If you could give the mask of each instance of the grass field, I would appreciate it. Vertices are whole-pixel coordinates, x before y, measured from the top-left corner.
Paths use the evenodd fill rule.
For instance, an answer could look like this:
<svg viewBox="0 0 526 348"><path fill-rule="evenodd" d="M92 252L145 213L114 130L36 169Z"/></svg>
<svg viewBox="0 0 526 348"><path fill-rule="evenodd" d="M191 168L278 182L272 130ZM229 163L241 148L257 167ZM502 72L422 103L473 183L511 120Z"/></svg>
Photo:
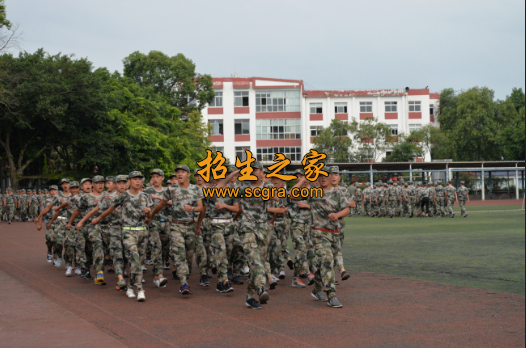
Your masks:
<svg viewBox="0 0 526 348"><path fill-rule="evenodd" d="M521 211L494 213L474 213L466 218L418 218L384 218L354 217L346 218L346 235L343 248L343 255L347 269L380 273L490 290L508 292L525 295L525 213ZM489 210L487 206L471 208L482 208Z"/></svg>
<svg viewBox="0 0 526 348"><path fill-rule="evenodd" d="M467 206L466 209L469 212L483 211L502 210L518 210L522 208L522 206L520 205L492 205L488 206ZM458 206L454 206L454 209L455 213L460 211L460 207Z"/></svg>

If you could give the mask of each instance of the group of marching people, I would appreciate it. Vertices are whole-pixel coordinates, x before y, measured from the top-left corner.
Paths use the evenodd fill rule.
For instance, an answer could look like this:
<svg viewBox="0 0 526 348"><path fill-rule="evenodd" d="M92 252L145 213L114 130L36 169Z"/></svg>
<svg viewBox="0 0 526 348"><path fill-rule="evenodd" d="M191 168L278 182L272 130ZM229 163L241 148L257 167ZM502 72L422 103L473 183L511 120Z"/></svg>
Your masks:
<svg viewBox="0 0 526 348"><path fill-rule="evenodd" d="M171 271L172 277L180 282L179 292L183 295L192 294L187 277L198 272L200 286L210 286L211 273L217 275L217 293L228 293L234 291L233 285L242 284L241 276L247 276L246 306L256 310L269 301L269 290L276 289L279 281L285 279L285 266L294 271L291 287L304 288L313 284L312 297L335 308L342 307L336 295L335 267L344 281L351 276L344 268L341 247L344 236L344 219L355 207L356 197L350 194L347 187L338 185L341 178L338 167L329 167L326 175L320 175L315 182L307 180L303 170L296 170L296 189L320 187L323 195L295 198L274 196L267 200L247 194L247 190L286 187L286 182L270 174L258 161L250 165L257 180L239 181L240 172L236 166L229 166L224 179L205 181L196 170L193 174L196 184L190 184L191 171L187 165L179 165L166 184L164 172L158 168L150 171L148 185L142 172L134 171L127 175L86 178L79 182L62 179L60 191L57 186L51 186L40 213L35 219L39 232L46 225L47 260L58 268L65 264L67 277L76 275L100 285L106 285L105 274L115 274L117 281L116 288L141 302L146 300L143 275L147 264L153 264L154 283L157 288L164 288L168 282L163 271ZM237 195L205 196L203 190L208 187L240 189ZM289 234L294 248L293 259L289 253L287 246ZM195 255L197 269L191 270ZM91 276L91 267L95 270L95 276Z"/></svg>
<svg viewBox="0 0 526 348"><path fill-rule="evenodd" d="M29 221L33 221L39 214L43 207L45 199L50 194L47 190L44 192L40 190L30 189L19 189L15 195L11 187L8 187L5 194L0 194L0 222L6 221L10 224L14 221L24 222Z"/></svg>

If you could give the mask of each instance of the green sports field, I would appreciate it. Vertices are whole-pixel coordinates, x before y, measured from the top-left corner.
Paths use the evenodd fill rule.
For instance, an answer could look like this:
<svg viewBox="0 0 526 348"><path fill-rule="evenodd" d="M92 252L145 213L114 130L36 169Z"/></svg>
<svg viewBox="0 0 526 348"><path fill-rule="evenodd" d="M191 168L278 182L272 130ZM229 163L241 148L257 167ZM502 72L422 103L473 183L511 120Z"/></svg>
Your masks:
<svg viewBox="0 0 526 348"><path fill-rule="evenodd" d="M474 213L465 218L418 218L394 218L346 217L346 235L343 248L343 252L346 268L350 270L366 271L420 279L462 286L481 288L525 295L525 211L508 212ZM478 208L491 208L487 206Z"/></svg>

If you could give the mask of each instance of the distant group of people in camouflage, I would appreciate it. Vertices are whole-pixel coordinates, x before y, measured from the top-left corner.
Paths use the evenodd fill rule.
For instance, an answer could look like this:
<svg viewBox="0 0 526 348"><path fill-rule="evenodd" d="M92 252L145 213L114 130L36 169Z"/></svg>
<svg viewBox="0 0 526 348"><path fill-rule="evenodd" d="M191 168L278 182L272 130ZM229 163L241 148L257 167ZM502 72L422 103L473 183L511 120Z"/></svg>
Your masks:
<svg viewBox="0 0 526 348"><path fill-rule="evenodd" d="M16 195L10 187L6 188L6 194L0 194L1 209L0 222L7 221L9 224L15 220L20 222L33 221L39 214L43 207L45 198L49 195L49 191L33 190L29 189L27 190L23 189L17 190Z"/></svg>
<svg viewBox="0 0 526 348"><path fill-rule="evenodd" d="M188 277L193 273L198 273L200 286L210 286L211 273L217 275L217 293L234 292L233 285L243 284L242 276L248 276L246 306L257 310L270 299L268 291L276 289L279 281L285 279L285 266L294 271L291 287L300 289L313 284L312 297L335 308L343 307L336 296L335 267L343 281L351 276L345 269L341 249L345 234L344 217L348 215L389 216L426 216L447 214L453 217L451 199L461 202L463 217L467 215L463 206L464 186L457 192L448 187L406 184L378 183L374 187L368 183L361 189L358 183L347 187L342 183L338 166L328 167L327 176L320 175L314 182L307 179L303 170L295 170L296 185L291 189L320 188L324 194L297 198L272 196L269 200L247 194L247 190L286 187L286 182L276 177L267 178L270 172L258 162L253 162L250 167L257 180L239 182L240 170L234 166L229 166L224 179L206 181L196 170L193 174L196 185L190 183L191 171L187 165L179 165L166 183L163 170L153 169L145 186L145 176L138 170L127 175L86 177L79 182L61 179L61 191L54 185L36 199L39 208L30 216L41 231L44 220L46 228L47 261L58 268L65 264L67 277L76 275L105 286L104 272L114 274L117 279L116 288L141 302L145 301L143 272L147 271L147 265L153 265L154 285L158 288L165 288L168 281L163 272L171 269L172 277L180 282L180 294L191 295ZM10 223L14 212L21 205L32 209L29 200L18 200L9 190L1 199ZM239 189L235 195L213 196L204 194L207 188L224 188ZM295 253L292 258L287 246L290 235ZM193 257L199 269L192 272ZM21 209L18 218L25 219ZM91 277L91 266L97 275ZM435 210L430 213L429 202Z"/></svg>

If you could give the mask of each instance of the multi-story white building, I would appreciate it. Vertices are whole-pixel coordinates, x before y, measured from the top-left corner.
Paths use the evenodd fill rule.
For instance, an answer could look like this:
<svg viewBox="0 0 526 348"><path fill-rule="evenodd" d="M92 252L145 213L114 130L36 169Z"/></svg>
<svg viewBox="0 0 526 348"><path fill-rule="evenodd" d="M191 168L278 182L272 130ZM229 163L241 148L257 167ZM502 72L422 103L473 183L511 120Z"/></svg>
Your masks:
<svg viewBox="0 0 526 348"><path fill-rule="evenodd" d="M213 78L213 85L216 95L215 100L203 110L204 119L211 124L213 129L210 139L219 151L234 164L236 156L244 160L246 148L261 162L272 162L275 153L283 153L293 162L299 162L312 147L312 140L320 126L324 128L329 126L332 119L337 118L341 120L363 120L367 117L373 117L391 126L392 134L408 133L429 123L436 122L433 110L438 103L439 93L430 93L428 89L403 89L340 91L310 91L304 89L303 81L253 77L254 78ZM422 158L414 159L418 161L430 161L430 154ZM386 154L382 154L376 161L381 160Z"/></svg>

